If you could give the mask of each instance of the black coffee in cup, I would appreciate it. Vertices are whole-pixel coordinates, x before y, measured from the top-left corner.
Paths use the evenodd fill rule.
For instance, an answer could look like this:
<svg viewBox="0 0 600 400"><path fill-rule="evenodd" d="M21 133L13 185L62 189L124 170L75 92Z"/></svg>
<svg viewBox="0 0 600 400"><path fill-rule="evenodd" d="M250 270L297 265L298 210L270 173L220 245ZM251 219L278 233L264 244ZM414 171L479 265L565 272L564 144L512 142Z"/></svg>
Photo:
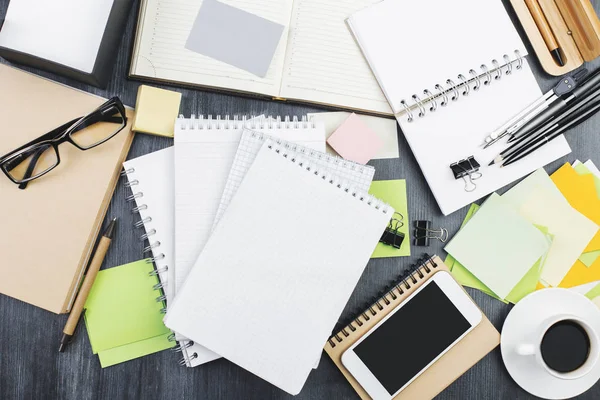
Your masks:
<svg viewBox="0 0 600 400"><path fill-rule="evenodd" d="M589 337L585 329L578 322L571 320L564 320L556 323L549 328L544 335L541 344L541 354L544 361L549 368L560 373L567 373L575 371L584 365L589 356L591 346Z"/></svg>

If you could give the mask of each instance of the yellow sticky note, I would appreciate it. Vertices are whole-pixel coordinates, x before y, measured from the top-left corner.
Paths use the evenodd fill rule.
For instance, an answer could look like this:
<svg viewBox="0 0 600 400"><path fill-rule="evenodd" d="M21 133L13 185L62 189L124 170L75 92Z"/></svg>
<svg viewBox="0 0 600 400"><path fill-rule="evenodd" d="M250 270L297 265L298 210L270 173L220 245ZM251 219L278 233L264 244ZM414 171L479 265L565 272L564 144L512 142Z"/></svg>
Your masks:
<svg viewBox="0 0 600 400"><path fill-rule="evenodd" d="M553 181L572 206L588 218L600 226L600 199L598 199L594 178L591 174L587 175L579 175L571 165L567 163L551 176ZM599 231L588 245L584 252L600 250L600 233Z"/></svg>
<svg viewBox="0 0 600 400"><path fill-rule="evenodd" d="M600 259L599 259L589 267L588 267L580 261L578 260L573 266L558 287L569 288L600 280Z"/></svg>
<svg viewBox="0 0 600 400"><path fill-rule="evenodd" d="M137 132L169 137L174 137L174 125L179 112L181 97L181 93L144 85L139 86L136 104L136 113L133 125L133 130Z"/></svg>

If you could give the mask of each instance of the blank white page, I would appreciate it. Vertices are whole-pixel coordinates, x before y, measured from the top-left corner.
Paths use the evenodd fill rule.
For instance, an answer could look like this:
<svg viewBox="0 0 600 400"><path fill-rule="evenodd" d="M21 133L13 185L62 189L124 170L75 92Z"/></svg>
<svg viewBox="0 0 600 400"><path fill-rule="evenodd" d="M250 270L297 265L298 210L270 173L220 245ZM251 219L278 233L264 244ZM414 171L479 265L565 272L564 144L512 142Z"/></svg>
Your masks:
<svg viewBox="0 0 600 400"><path fill-rule="evenodd" d="M332 104L351 108L390 114L391 110L379 86L345 22L351 14L380 0L295 0L290 26L281 91L281 97L305 100L325 104Z"/></svg>
<svg viewBox="0 0 600 400"><path fill-rule="evenodd" d="M434 93L436 84L446 85L447 78L459 83L458 74L468 77L471 69L483 74L480 66L484 64L493 69L492 59L504 64L503 56L507 55L515 60L515 49L523 56L527 55L527 51L500 0L386 0L354 14L348 21L395 114L402 110L400 101L404 99L410 103L413 93L424 99L423 91L427 89Z"/></svg>
<svg viewBox="0 0 600 400"><path fill-rule="evenodd" d="M287 157L301 160L316 171L327 171L337 176L342 182L347 183L354 188L363 192L368 192L375 172L374 167L360 164L327 154L312 148L280 139L276 139L278 144L283 150ZM244 130L227 181L213 225L213 229L222 217L245 176L265 142L273 138L268 135L249 130Z"/></svg>
<svg viewBox="0 0 600 400"><path fill-rule="evenodd" d="M205 247L165 319L166 325L291 394L298 394L315 364L315 355L321 351L345 306L394 210L369 196L345 191L307 170L264 145L223 217Z"/></svg>
<svg viewBox="0 0 600 400"><path fill-rule="evenodd" d="M69 0L54 0L50 1L28 0L10 0L4 23L0 32L0 46L5 47L61 64L86 73L92 73L102 39L114 0L97 0L93 1Z"/></svg>
<svg viewBox="0 0 600 400"><path fill-rule="evenodd" d="M278 122L252 121L242 122L190 119L179 118L176 123L175 132L175 185L176 279L175 286L177 291L181 286L208 239L235 156L244 129L251 129L293 142L300 143L319 151L324 151L325 145L324 125L305 122Z"/></svg>
<svg viewBox="0 0 600 400"><path fill-rule="evenodd" d="M186 49L185 45L203 0L146 0L142 6L141 19L142 27L140 37L136 38L136 50L133 55L131 74L155 78L163 80L250 92L254 92L272 96L278 96L281 79L289 20L293 0L223 0L224 3L241 9L285 26L280 43L266 76L262 78L240 69Z"/></svg>

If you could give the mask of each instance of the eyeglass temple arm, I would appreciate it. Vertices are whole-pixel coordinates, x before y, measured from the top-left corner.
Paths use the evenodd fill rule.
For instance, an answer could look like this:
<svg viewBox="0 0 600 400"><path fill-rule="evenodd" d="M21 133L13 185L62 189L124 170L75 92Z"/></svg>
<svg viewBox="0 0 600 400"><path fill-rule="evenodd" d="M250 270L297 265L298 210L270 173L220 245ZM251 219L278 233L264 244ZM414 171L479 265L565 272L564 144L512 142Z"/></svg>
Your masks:
<svg viewBox="0 0 600 400"><path fill-rule="evenodd" d="M24 149L33 145L44 141L53 139L63 133L67 129L81 118L77 118L64 124L41 136L14 150L4 156L0 157L0 162L5 158L10 157L10 156L23 150Z"/></svg>
<svg viewBox="0 0 600 400"><path fill-rule="evenodd" d="M30 178L39 159L46 149L46 148L41 147L37 149L36 149L32 159L31 160L24 175L23 179L25 180L29 178ZM19 185L19 189L26 189L28 182L24 182Z"/></svg>

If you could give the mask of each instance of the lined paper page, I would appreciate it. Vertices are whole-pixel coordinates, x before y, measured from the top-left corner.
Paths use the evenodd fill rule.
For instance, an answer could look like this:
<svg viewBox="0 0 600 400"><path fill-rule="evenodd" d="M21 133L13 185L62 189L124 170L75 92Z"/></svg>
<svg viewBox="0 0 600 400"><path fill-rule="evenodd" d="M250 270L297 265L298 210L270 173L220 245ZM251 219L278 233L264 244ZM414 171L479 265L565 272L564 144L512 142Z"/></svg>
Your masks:
<svg viewBox="0 0 600 400"><path fill-rule="evenodd" d="M380 0L340 0L334 1L312 0L295 0L290 27L281 93L281 97L307 100L322 103L391 114L391 110L379 86L352 35L345 21L353 13Z"/></svg>
<svg viewBox="0 0 600 400"><path fill-rule="evenodd" d="M137 52L134 56L131 73L135 75L156 78L165 80L259 93L276 97L279 91L284 58L288 24L293 0L223 0L222 2L255 14L286 26L281 40L265 79L224 63L191 51L184 47L203 0L147 0L144 7L141 35L136 46Z"/></svg>

